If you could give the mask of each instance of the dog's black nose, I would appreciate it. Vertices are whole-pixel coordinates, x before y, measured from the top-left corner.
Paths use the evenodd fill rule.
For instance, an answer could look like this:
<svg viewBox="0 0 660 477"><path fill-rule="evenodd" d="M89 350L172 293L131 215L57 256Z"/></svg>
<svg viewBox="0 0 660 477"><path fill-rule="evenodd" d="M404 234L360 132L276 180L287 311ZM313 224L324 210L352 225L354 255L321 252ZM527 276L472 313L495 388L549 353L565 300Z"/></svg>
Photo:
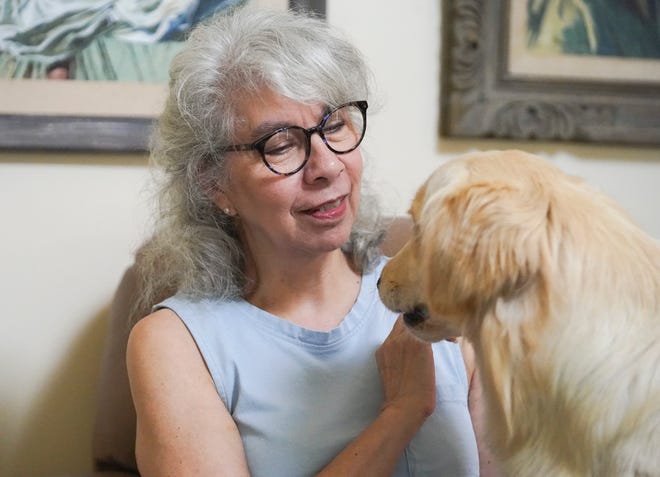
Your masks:
<svg viewBox="0 0 660 477"><path fill-rule="evenodd" d="M404 321L409 327L414 327L420 324L428 319L428 313L426 307L422 305L417 305L412 311L404 313L403 316Z"/></svg>

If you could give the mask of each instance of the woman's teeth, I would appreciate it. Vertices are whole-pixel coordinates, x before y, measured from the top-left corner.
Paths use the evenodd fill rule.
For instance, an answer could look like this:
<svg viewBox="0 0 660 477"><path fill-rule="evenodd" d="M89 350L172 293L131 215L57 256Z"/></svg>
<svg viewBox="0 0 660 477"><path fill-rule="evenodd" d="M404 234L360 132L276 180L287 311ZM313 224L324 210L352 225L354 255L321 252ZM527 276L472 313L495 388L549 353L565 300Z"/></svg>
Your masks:
<svg viewBox="0 0 660 477"><path fill-rule="evenodd" d="M335 208L339 206L341 202L341 198L336 200L325 204L314 211L319 212L324 212Z"/></svg>

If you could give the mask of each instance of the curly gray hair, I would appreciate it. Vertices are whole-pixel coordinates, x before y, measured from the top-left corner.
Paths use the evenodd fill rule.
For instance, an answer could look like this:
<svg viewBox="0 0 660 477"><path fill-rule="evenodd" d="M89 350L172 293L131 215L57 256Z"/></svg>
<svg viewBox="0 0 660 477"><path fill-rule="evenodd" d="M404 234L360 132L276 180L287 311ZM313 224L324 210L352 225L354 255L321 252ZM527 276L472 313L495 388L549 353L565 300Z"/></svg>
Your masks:
<svg viewBox="0 0 660 477"><path fill-rule="evenodd" d="M195 28L182 51L176 56L170 67L169 94L152 143L152 162L161 173L159 217L153 237L138 253L143 290L140 304L152 306L155 300L162 299L163 290L178 291L193 298L214 297L233 299L243 296L247 282L243 272L244 252L233 220L221 212L211 198L210 190L225 179L225 163L222 148L232 143L237 119L236 100L239 95L258 93L265 88L302 103L321 102L331 107L359 99L367 99L369 94L370 73L359 51L324 21L309 15L283 11L270 11L243 7L214 17ZM349 240L343 247L358 269L367 270L374 263L383 232L374 197L365 193L363 184L361 206Z"/></svg>

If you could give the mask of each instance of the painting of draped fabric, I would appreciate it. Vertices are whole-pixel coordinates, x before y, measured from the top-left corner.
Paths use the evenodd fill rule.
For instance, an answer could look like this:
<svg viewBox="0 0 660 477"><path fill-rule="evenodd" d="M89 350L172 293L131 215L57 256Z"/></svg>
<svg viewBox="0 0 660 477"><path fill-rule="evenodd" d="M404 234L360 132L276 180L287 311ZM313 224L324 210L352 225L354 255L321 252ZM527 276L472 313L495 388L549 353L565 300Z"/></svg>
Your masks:
<svg viewBox="0 0 660 477"><path fill-rule="evenodd" d="M0 0L0 149L128 151L139 152L148 150L148 141L155 118L162 108L166 93L169 63L182 47L188 33L195 24L226 9L250 6L278 9L295 9L313 11L322 16L325 12L325 0Z"/></svg>
<svg viewBox="0 0 660 477"><path fill-rule="evenodd" d="M45 0L6 0L0 7L0 77L19 79L59 79L163 82L167 80L167 68L172 58L178 52L186 34L194 24L219 11L243 2L239 0L200 1L196 0L90 0L61 1Z"/></svg>
<svg viewBox="0 0 660 477"><path fill-rule="evenodd" d="M490 137L530 140L646 144L660 144L660 0L446 0L443 4L441 103L440 135L455 137Z"/></svg>

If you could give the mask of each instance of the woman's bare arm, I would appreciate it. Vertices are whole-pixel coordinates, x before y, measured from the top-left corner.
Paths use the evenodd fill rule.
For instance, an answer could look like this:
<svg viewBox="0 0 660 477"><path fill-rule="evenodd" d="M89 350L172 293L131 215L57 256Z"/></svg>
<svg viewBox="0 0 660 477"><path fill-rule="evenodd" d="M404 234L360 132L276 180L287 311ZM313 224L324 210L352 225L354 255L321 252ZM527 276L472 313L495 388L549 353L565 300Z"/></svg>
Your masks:
<svg viewBox="0 0 660 477"><path fill-rule="evenodd" d="M151 314L137 323L131 332L127 352L127 364L132 393L137 415L136 456L140 472L144 477L157 476L249 476L248 469L241 440L236 426L227 409L219 397L207 368L191 336L183 323L172 311L164 309Z"/></svg>
<svg viewBox="0 0 660 477"><path fill-rule="evenodd" d="M480 464L480 476L485 477L498 477L502 475L497 461L487 440L485 405L481 381L475 358L474 350L471 344L463 338L459 338L461 348L466 366L469 383L468 405L477 442Z"/></svg>

